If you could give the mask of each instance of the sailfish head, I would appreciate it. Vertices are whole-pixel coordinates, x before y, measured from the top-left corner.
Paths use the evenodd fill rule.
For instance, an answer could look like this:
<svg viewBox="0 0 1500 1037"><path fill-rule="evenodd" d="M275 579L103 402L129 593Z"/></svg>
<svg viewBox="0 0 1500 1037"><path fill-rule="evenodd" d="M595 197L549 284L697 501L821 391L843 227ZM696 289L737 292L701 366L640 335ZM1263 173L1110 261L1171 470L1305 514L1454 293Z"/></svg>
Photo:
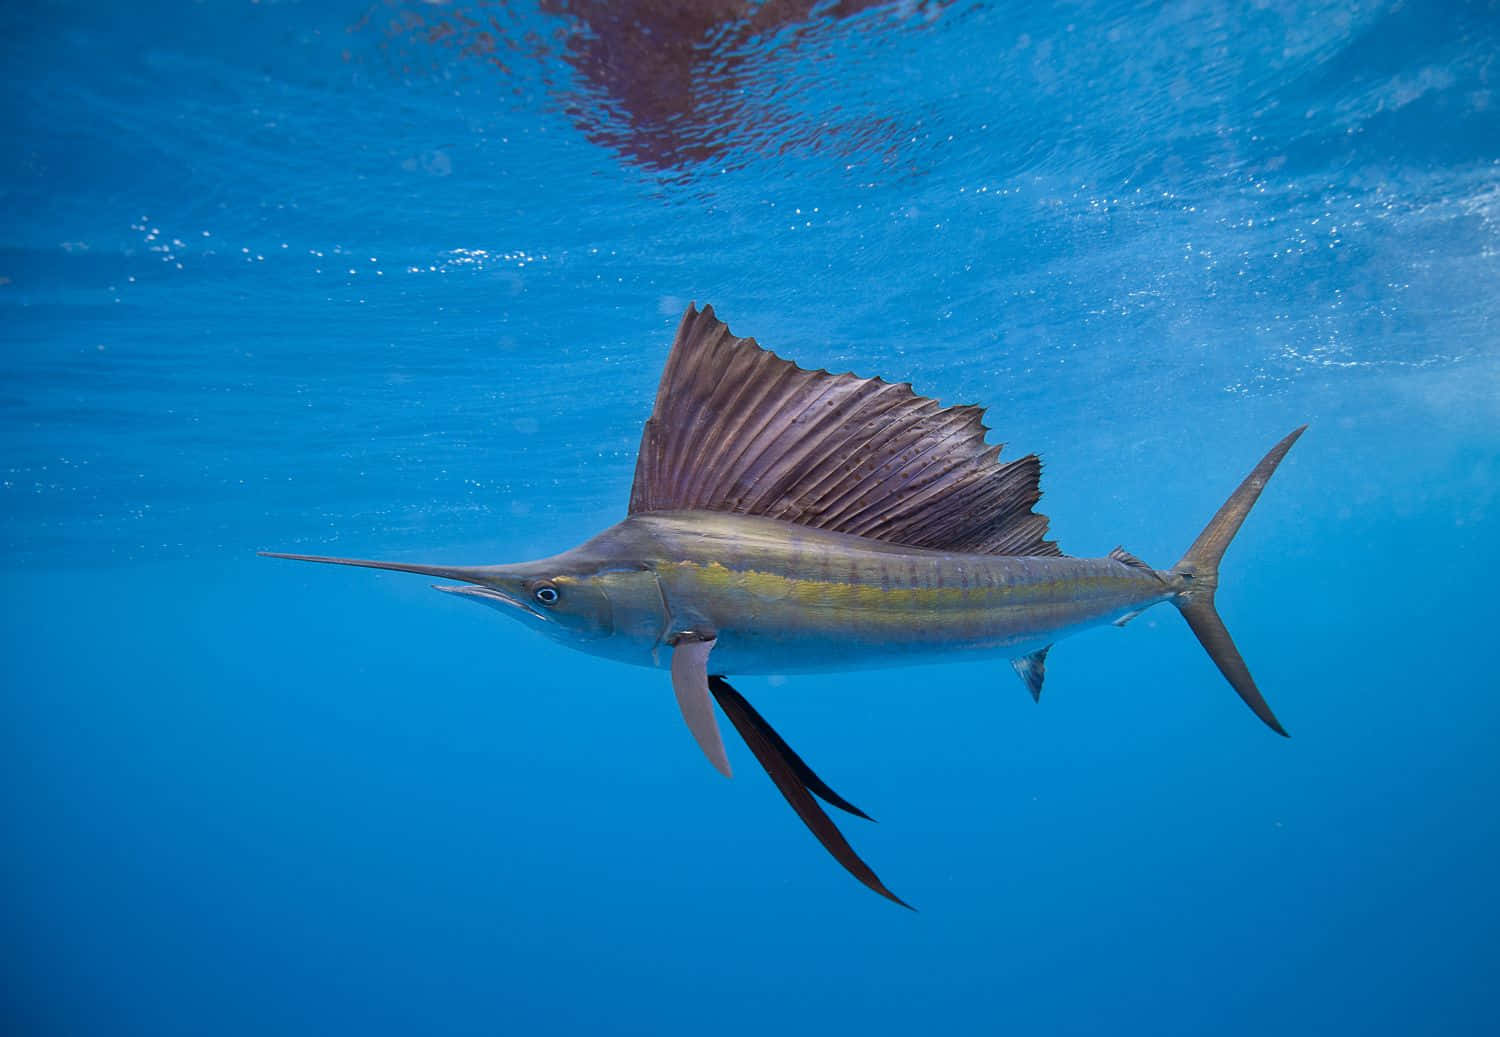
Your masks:
<svg viewBox="0 0 1500 1037"><path fill-rule="evenodd" d="M413 573L460 582L434 585L435 589L488 605L559 641L571 643L600 641L616 633L615 612L608 583L593 565L580 564L566 554L538 561L507 565L475 566L446 566L268 552L260 552L267 557Z"/></svg>

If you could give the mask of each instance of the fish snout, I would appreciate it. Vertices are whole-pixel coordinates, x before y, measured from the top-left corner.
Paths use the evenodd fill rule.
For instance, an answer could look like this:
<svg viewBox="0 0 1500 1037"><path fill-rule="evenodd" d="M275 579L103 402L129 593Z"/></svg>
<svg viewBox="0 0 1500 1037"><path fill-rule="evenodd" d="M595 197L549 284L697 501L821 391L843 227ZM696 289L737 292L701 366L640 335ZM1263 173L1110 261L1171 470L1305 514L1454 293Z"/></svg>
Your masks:
<svg viewBox="0 0 1500 1037"><path fill-rule="evenodd" d="M491 586L480 584L433 584L433 589L446 593L467 598L503 610L513 610L528 618L546 622L548 617L521 598Z"/></svg>

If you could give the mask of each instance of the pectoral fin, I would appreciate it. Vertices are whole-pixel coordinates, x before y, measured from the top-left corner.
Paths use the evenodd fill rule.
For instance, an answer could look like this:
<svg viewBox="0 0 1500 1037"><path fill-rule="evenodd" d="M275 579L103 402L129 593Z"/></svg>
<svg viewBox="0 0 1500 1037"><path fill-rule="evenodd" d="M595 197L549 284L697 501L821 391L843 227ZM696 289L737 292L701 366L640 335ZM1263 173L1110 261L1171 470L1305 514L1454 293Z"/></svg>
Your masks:
<svg viewBox="0 0 1500 1037"><path fill-rule="evenodd" d="M687 726L712 765L726 777L732 777L732 772L720 734L709 693L707 669L707 661L717 639L696 639L681 637L675 645L671 665L672 682L677 701Z"/></svg>

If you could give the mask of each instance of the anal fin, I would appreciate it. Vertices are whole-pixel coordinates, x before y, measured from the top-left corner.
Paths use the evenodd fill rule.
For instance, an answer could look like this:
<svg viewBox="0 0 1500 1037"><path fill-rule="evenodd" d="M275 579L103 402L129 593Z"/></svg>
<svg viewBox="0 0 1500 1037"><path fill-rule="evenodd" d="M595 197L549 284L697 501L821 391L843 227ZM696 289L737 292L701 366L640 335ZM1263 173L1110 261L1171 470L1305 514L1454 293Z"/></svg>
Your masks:
<svg viewBox="0 0 1500 1037"><path fill-rule="evenodd" d="M1012 666L1027 688L1035 701L1039 702L1044 680L1046 656L1052 646L1048 645L1024 657L1011 660Z"/></svg>

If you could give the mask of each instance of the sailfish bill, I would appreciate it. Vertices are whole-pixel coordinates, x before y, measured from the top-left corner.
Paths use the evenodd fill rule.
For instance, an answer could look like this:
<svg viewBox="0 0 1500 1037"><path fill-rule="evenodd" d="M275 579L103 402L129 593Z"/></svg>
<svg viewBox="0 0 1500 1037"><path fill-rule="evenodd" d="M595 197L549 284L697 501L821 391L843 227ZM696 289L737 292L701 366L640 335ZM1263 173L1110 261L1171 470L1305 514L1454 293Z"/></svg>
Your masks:
<svg viewBox="0 0 1500 1037"><path fill-rule="evenodd" d="M433 577L472 582L481 582L489 567L461 566L443 566L324 556L271 552L257 552L260 557L294 560L336 565L368 568L424 575Z"/></svg>
<svg viewBox="0 0 1500 1037"><path fill-rule="evenodd" d="M689 306L678 328L640 444L626 517L584 543L551 558L506 565L442 566L290 554L271 557L408 572L455 581L438 589L497 608L563 645L619 662L668 669L684 722L710 763L727 776L731 770L713 707L716 703L799 816L833 857L866 887L904 906L859 858L817 801L866 817L826 785L729 683L725 676L807 673L989 656L1010 666L1039 699L1052 644L1085 628L1124 623L1159 603L1175 605L1232 688L1268 728L1285 735L1215 608L1223 555L1268 481L1306 426L1293 430L1265 455L1174 566L1159 570L1121 548L1093 558L1064 555L1039 511L1041 464L1034 454L1003 460L976 405L945 406L901 383L803 368L730 331L709 307Z"/></svg>

